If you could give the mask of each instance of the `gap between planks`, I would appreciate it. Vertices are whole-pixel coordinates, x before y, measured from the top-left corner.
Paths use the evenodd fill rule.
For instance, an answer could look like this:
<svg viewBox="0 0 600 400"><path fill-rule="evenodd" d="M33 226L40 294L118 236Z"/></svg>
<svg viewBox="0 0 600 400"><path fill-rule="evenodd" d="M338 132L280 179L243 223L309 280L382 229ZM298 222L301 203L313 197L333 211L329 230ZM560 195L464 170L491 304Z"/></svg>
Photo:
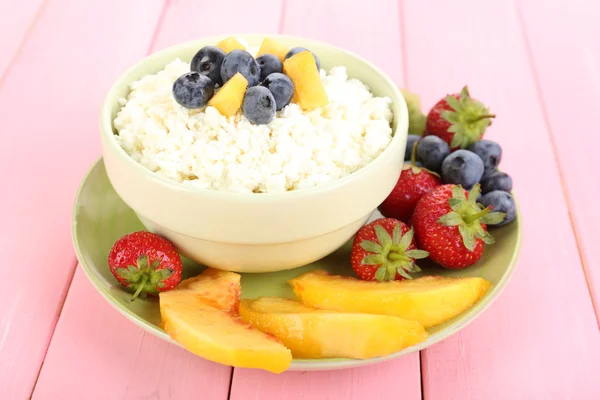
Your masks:
<svg viewBox="0 0 600 400"><path fill-rule="evenodd" d="M520 32L523 39L526 55L529 63L530 71L539 103L542 112L544 123L549 134L550 144L552 151L552 155L556 164L563 194L568 210L569 220L575 241L588 292L590 296L592 306L597 325L600 327L599 311L598 306L595 301L591 286L587 262L583 252L577 226L575 222L571 211L573 206L565 182L565 177L559 156L553 130L550 121L547 108L541 88L541 83L538 75L538 71L525 25L524 17L519 4L519 0L513 0L512 4L514 6Z"/></svg>
<svg viewBox="0 0 600 400"><path fill-rule="evenodd" d="M4 82L5 77L9 75L13 65L19 56L25 43L27 42L34 27L37 23L41 15L42 15L49 0L42 0L42 3L38 7L34 15L26 29L22 39L18 45L17 50L13 54L10 59L6 68L0 77L0 88Z"/></svg>
<svg viewBox="0 0 600 400"><path fill-rule="evenodd" d="M32 399L35 392L40 375L44 365L50 343L51 343L58 323L60 319L77 269L78 263L77 256L73 253L75 260L71 260L72 266L70 277L60 300L60 306L54 324L52 325L49 337L45 347L44 356L38 370L36 378L30 394L29 399ZM0 77L0 87L5 76L7 76L25 43L26 43L33 28L43 13L48 0L44 0L38 9L31 23L27 29L26 34L20 44L18 49L12 58L3 76ZM147 56L152 51L159 33L171 0L164 0L162 9L153 32L149 47L146 52ZM230 380L230 388L231 386L231 378Z"/></svg>

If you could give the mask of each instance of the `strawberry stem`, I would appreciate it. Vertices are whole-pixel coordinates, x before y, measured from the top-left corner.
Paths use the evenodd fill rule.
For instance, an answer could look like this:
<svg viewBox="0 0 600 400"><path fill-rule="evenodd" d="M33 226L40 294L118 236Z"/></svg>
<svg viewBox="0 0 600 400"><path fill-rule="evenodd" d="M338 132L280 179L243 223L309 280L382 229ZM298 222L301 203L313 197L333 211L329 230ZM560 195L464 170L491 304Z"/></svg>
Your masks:
<svg viewBox="0 0 600 400"><path fill-rule="evenodd" d="M413 144L411 152L411 165L414 166L416 165L416 149L418 144L418 140L413 143Z"/></svg>
<svg viewBox="0 0 600 400"><path fill-rule="evenodd" d="M496 115L494 114L483 114L471 120L472 123L477 122L484 119L492 119L496 117Z"/></svg>
<svg viewBox="0 0 600 400"><path fill-rule="evenodd" d="M148 275L146 274L144 274L141 281L139 286L133 296L130 300L132 302L136 300L136 299L140 294L144 288L148 280Z"/></svg>
<svg viewBox="0 0 600 400"><path fill-rule="evenodd" d="M406 256L394 253L389 253L387 257L389 260L394 261L402 260L405 261L409 259Z"/></svg>
<svg viewBox="0 0 600 400"><path fill-rule="evenodd" d="M464 223L465 221L468 225L469 224L489 213L492 211L492 207L488 207L478 212L468 216L463 217Z"/></svg>

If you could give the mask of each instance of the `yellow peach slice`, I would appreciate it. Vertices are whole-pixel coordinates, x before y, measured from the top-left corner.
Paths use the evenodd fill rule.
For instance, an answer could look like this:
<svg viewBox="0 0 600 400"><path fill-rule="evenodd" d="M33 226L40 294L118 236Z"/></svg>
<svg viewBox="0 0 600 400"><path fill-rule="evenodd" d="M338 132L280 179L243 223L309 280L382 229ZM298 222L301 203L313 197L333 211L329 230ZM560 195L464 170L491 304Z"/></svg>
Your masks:
<svg viewBox="0 0 600 400"><path fill-rule="evenodd" d="M424 328L417 322L389 316L317 310L303 305L297 301L275 297L265 297L254 300L241 300L239 309L241 318L256 328L277 337L284 345L290 349L294 357L303 358L321 358L342 357L364 359L391 354L416 344L426 339L428 335Z"/></svg>
<svg viewBox="0 0 600 400"><path fill-rule="evenodd" d="M246 50L245 46L240 43L235 37L229 37L225 39L224 39L219 42L218 42L216 46L223 50L226 54L232 51L237 49L242 50Z"/></svg>
<svg viewBox="0 0 600 400"><path fill-rule="evenodd" d="M209 100L208 105L216 108L223 116L230 117L235 115L240 108L242 104L248 84L247 79L242 74L238 72L224 84L222 88Z"/></svg>
<svg viewBox="0 0 600 400"><path fill-rule="evenodd" d="M328 102L328 97L316 66L313 54L309 51L303 51L285 60L283 64L284 73L291 79L294 85L294 94L291 101L296 103L304 110L311 110L315 108L327 106Z"/></svg>
<svg viewBox="0 0 600 400"><path fill-rule="evenodd" d="M305 305L321 309L395 316L419 322L426 328L442 323L465 311L484 295L490 287L490 282L480 277L451 278L430 276L411 280L382 282L357 280L359 279L331 275L323 271L314 271L302 275L289 281L299 300Z"/></svg>
<svg viewBox="0 0 600 400"><path fill-rule="evenodd" d="M285 56L289 50L285 45L274 39L267 37L265 37L260 47L256 57L266 54L272 54L278 58L282 62L284 62Z"/></svg>

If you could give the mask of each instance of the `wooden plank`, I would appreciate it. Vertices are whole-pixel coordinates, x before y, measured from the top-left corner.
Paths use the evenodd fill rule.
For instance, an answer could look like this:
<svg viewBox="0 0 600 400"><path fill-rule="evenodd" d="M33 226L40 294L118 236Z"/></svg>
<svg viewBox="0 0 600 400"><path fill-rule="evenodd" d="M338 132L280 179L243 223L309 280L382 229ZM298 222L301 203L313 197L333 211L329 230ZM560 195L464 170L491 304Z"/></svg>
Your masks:
<svg viewBox="0 0 600 400"><path fill-rule="evenodd" d="M159 339L136 326L118 313L96 292L82 270L78 268L66 301L62 316L58 324L32 399L99 399L203 399L227 399L231 368L219 366Z"/></svg>
<svg viewBox="0 0 600 400"><path fill-rule="evenodd" d="M268 400L276 398L282 400L309 399L313 400L338 399L358 400L383 398L421 399L419 361L418 353L378 365L348 370L320 372L291 372L276 376L257 371L236 369L233 376L231 395L231 400ZM401 83L403 78L400 36L400 25L399 10L395 1L387 0L372 1L366 6L356 3L351 4L343 0L313 0L300 2L287 2L282 27L284 34L303 36L325 41L345 48L365 57L388 73L392 78Z"/></svg>
<svg viewBox="0 0 600 400"><path fill-rule="evenodd" d="M0 271L7 284L0 293L0 385L3 389L3 398L22 399L30 396L74 271L75 263L70 236L70 218L73 198L80 180L89 165L99 154L97 121L102 97L112 81L128 65L144 54L147 48L163 2L156 0L109 0L103 1L49 0L20 51L17 59L0 85L0 106L2 117L0 159L8 172L3 177L4 194L0 199L0 206L5 212L0 233L3 260ZM127 29L107 29L107 21L114 27L127 27ZM87 301L83 295L79 300L84 307Z"/></svg>
<svg viewBox="0 0 600 400"><path fill-rule="evenodd" d="M127 321L98 296L81 271L78 271L72 285L35 391L34 399L53 399L59 397L67 399L160 398L181 400L202 398L220 400L227 399L232 369L203 359L145 333L131 322ZM177 1L167 5L156 28L156 32L151 51L198 37L222 34L223 20L212 18L198 24L199 15L226 15L231 8L231 4L188 1ZM274 30L278 26L279 2L272 1L271 14L261 9L256 9L256 17L274 17ZM248 13L234 21L241 31L251 30L255 20ZM65 377L75 373L79 378L64 389ZM84 376L79 377L78 371L86 371ZM140 46L140 53L149 47ZM76 342L74 337L81 337Z"/></svg>
<svg viewBox="0 0 600 400"><path fill-rule="evenodd" d="M597 150L600 146L600 140L591 121L600 109L600 28L597 20L600 13L600 2L589 0L566 1L560 0L546 3L542 8L531 2L518 1L522 23L529 46L531 60L537 75L536 81L543 105L546 121L549 125L562 175L562 183L568 199L571 217L576 229L578 243L597 317L600 322L600 248L597 244L596 232L600 223L600 214L597 208L597 200L600 196L600 182L598 178Z"/></svg>
<svg viewBox="0 0 600 400"><path fill-rule="evenodd" d="M44 0L20 0L18 3L14 1L6 0L0 2L0 83L9 66L16 56L23 42L26 38L28 33L33 26L37 16L41 11Z"/></svg>
<svg viewBox="0 0 600 400"><path fill-rule="evenodd" d="M499 141L505 150L501 167L513 175L524 218L524 233L521 253L515 275L506 291L492 308L461 333L423 352L423 386L425 400L448 399L600 399L600 387L597 383L597 372L600 365L600 338L573 234L550 138L538 96L514 5L511 1L482 2L475 0L436 3L435 13L427 3L415 0L404 0L404 9L407 46L407 70L409 87L423 95L424 104L429 106L448 93L458 91L466 83L470 84L471 93L486 102L498 116L489 132L488 137ZM546 45L555 46L550 39Z"/></svg>

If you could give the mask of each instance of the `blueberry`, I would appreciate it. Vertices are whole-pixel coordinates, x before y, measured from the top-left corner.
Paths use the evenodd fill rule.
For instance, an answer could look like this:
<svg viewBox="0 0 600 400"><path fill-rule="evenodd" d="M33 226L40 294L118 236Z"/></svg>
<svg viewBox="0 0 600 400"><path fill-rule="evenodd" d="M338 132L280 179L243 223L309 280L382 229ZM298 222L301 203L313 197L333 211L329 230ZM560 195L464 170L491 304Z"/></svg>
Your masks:
<svg viewBox="0 0 600 400"><path fill-rule="evenodd" d="M224 83L226 82L238 72L240 72L248 81L248 86L250 87L258 84L261 72L261 69L257 61L253 58L251 54L244 50L236 49L227 54L224 58L221 69L221 76Z"/></svg>
<svg viewBox="0 0 600 400"><path fill-rule="evenodd" d="M500 190L496 190L488 193L482 196L480 203L484 205L485 207L492 206L493 210L497 212L502 212L506 214L505 219L500 223L492 226L502 226L507 224L511 222L515 219L516 213L516 205L513 197L508 193Z"/></svg>
<svg viewBox="0 0 600 400"><path fill-rule="evenodd" d="M191 61L190 70L205 75L212 80L215 85L222 85L223 81L221 75L221 67L226 54L223 50L215 46L205 46L198 51Z"/></svg>
<svg viewBox="0 0 600 400"><path fill-rule="evenodd" d="M187 108L202 108L208 103L214 92L214 82L206 76L202 75L197 72L188 72L179 77L174 83L172 89L173 95L176 101L181 105Z"/></svg>
<svg viewBox="0 0 600 400"><path fill-rule="evenodd" d="M404 161L409 161L411 160L412 150L415 142L418 142L421 138L420 136L416 135L408 135L407 137L407 141L405 150Z"/></svg>
<svg viewBox="0 0 600 400"><path fill-rule="evenodd" d="M430 135L422 138L419 142L416 152L416 159L423 164L424 167L432 171L439 172L442 166L442 163L451 151L447 143L443 140L436 136Z"/></svg>
<svg viewBox="0 0 600 400"><path fill-rule="evenodd" d="M271 54L266 54L259 56L256 60L260 66L261 70L260 76L260 80L263 81L272 73L281 73L283 68L282 62L275 56Z"/></svg>
<svg viewBox="0 0 600 400"><path fill-rule="evenodd" d="M276 107L276 103L273 95L270 90L262 86L256 86L247 89L243 102L242 109L244 114L249 121L256 124L266 124L270 122L275 115Z"/></svg>
<svg viewBox="0 0 600 400"><path fill-rule="evenodd" d="M284 107L289 104L294 91L294 85L289 77L281 73L272 73L263 81L262 86L268 88L272 94L275 100L276 106L276 110L280 110Z"/></svg>
<svg viewBox="0 0 600 400"><path fill-rule="evenodd" d="M470 151L461 149L454 152L445 158L442 164L442 175L444 183L460 184L464 189L469 190L480 181L484 170L483 161L474 153Z"/></svg>
<svg viewBox="0 0 600 400"><path fill-rule="evenodd" d="M305 51L309 51L308 49L301 47L296 47L294 48L293 48L287 52L284 58L284 60L289 58L301 52ZM319 69L320 71L320 61L318 57L313 53L311 52L312 53L316 63L318 71Z"/></svg>
<svg viewBox="0 0 600 400"><path fill-rule="evenodd" d="M488 140L479 140L471 145L468 149L469 150L477 154L482 160L484 164L484 177L488 176L495 172L501 160L502 150L499 144L495 142Z"/></svg>
<svg viewBox="0 0 600 400"><path fill-rule="evenodd" d="M512 190L513 185L512 178L507 174L503 172L497 171L486 177L483 178L481 184L482 193L486 194L486 193L498 190L508 192Z"/></svg>

